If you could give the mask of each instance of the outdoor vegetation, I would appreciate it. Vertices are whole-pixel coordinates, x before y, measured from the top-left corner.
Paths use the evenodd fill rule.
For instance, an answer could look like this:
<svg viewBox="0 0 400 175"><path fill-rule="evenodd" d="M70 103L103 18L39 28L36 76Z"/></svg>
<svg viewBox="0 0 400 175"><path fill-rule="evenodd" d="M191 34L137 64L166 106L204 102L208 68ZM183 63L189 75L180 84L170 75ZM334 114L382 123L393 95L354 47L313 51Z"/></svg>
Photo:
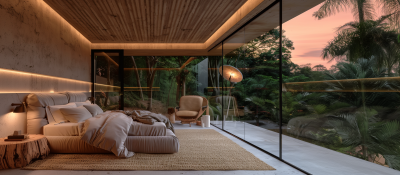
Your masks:
<svg viewBox="0 0 400 175"><path fill-rule="evenodd" d="M291 51L295 49L292 41L283 34L282 48L283 74L282 116L285 134L337 151L392 168L400 170L400 35L399 30L400 0L379 0L375 1L365 0L328 0L313 14L318 20L348 9L354 13L354 21L338 27L335 38L322 48L321 59L328 61L333 60L337 63L328 69L323 65L297 65L291 61ZM225 55L223 58L219 56L158 56L124 57L125 85L124 100L126 109L145 109L166 114L167 108L177 106L181 95L198 95L206 97L209 101L211 119L220 120L225 115L223 111L229 106L226 100L233 100L229 107L239 112L229 112L227 117L261 126L267 122L277 123L279 119L279 29L273 29ZM99 56L97 76L104 78L109 85L118 86L118 68L110 66L111 62ZM235 84L230 97L227 87L231 84L222 78L218 70L221 65L230 65L239 69L243 75L243 80ZM97 92L97 102L104 109L116 109L117 103L107 99L118 96L118 90L114 92ZM207 88L199 89L203 82L199 82L199 76L202 76L200 64L206 64ZM377 17L375 10L379 8L373 4L378 3L383 16ZM222 107L221 98L226 101Z"/></svg>

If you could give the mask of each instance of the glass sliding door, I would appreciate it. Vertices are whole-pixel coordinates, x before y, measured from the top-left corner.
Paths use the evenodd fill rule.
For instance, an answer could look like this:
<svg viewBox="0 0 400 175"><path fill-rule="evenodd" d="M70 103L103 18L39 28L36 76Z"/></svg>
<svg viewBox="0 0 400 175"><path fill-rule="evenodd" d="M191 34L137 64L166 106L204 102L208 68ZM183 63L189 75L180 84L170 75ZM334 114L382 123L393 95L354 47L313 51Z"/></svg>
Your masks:
<svg viewBox="0 0 400 175"><path fill-rule="evenodd" d="M217 101L222 107L222 124L216 126L269 152L277 156L280 156L279 94L279 42L279 23L279 3L273 3L269 8L268 12L261 14L256 18L227 38L218 46L216 46L210 53L216 53L218 49L222 49L223 64L220 68L220 76L222 89Z"/></svg>
<svg viewBox="0 0 400 175"><path fill-rule="evenodd" d="M121 109L121 100L123 96L122 90L123 88L121 78L121 72L120 68L122 57L123 51L107 50L92 50L92 64L93 62L92 71L92 79L93 83L92 90L92 95L94 98L94 103L100 106L104 111L109 110L116 110Z"/></svg>
<svg viewBox="0 0 400 175"><path fill-rule="evenodd" d="M335 13L326 18L318 20L312 15L321 8L321 4L284 24L285 35L283 44L291 41L296 50L291 53L284 53L284 55L291 54L292 58L284 57L288 62L283 64L284 72L284 79L283 108L288 110L283 110L283 159L313 174L329 174L328 170L334 170L339 174L352 174L356 172L362 174L400 174L400 172L392 169L400 170L400 119L399 115L400 93L399 61L400 55L400 41L398 41L399 32L392 29L396 24L392 24L387 20L379 20L382 16L377 16L360 21L358 13L355 17L350 13ZM291 11L294 7L284 3L283 11ZM318 169L311 165L316 163L324 167L324 170ZM369 12L376 10L378 6L371 6ZM363 1L358 1L357 5L362 5ZM336 167L343 167L336 171Z"/></svg>
<svg viewBox="0 0 400 175"><path fill-rule="evenodd" d="M223 42L223 66L219 67L219 72L221 76L222 80L222 91L221 96L217 98L217 102L221 104L222 110L223 128L227 131L232 133L241 138L245 138L244 124L243 119L244 115L244 107L242 103L237 103L243 100L241 95L245 93L243 86L243 79L244 81L243 71L246 71L244 64L245 56L246 45L245 38L245 30L243 29L237 32Z"/></svg>
<svg viewBox="0 0 400 175"><path fill-rule="evenodd" d="M215 97L219 92L219 74L216 67L221 64L220 57L208 56L124 56L124 63L123 73L124 81L124 110L148 110L156 113L160 113L167 116L173 113L175 107L179 106L180 97L188 95L195 95L205 97L209 102L209 109L203 114L209 114L211 121L219 117L219 108L215 101Z"/></svg>

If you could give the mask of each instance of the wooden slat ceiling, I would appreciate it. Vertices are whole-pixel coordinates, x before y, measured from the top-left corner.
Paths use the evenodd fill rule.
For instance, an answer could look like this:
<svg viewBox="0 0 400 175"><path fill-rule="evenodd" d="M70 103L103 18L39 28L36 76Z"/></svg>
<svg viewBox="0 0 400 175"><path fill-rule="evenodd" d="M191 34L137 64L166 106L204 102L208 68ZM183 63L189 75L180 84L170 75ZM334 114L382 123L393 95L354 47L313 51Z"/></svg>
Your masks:
<svg viewBox="0 0 400 175"><path fill-rule="evenodd" d="M88 39L93 43L203 43L230 17L248 0L44 0L49 5Z"/></svg>

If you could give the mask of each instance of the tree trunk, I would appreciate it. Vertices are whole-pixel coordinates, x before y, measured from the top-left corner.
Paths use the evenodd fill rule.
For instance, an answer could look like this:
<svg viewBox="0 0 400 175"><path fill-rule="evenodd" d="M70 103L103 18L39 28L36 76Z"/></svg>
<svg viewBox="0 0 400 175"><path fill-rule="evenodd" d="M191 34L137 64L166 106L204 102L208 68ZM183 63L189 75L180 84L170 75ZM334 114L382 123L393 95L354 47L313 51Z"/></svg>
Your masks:
<svg viewBox="0 0 400 175"><path fill-rule="evenodd" d="M179 104L180 98L180 92L181 82L181 78L179 74L178 75L176 78L177 85L176 98L176 103Z"/></svg>
<svg viewBox="0 0 400 175"><path fill-rule="evenodd" d="M152 109L152 94L153 96L152 89L153 85L155 76L156 74L156 70L154 70L151 76L150 81L151 82L148 82L149 92L148 94L149 98L149 102L148 109L147 110L151 111Z"/></svg>
<svg viewBox="0 0 400 175"><path fill-rule="evenodd" d="M362 145L362 149L363 155L364 160L370 161L368 160L368 156L367 153L368 155L366 146Z"/></svg>
<svg viewBox="0 0 400 175"><path fill-rule="evenodd" d="M37 159L42 159L46 157L50 152L50 150L48 146L46 137L42 135L30 135L30 138L26 139L22 141L3 141L1 138L0 145L0 169L7 169L18 168L23 167L29 164L32 160Z"/></svg>
<svg viewBox="0 0 400 175"><path fill-rule="evenodd" d="M171 78L170 86L167 99L167 107L169 107L170 95L172 87L173 80Z"/></svg>
<svg viewBox="0 0 400 175"><path fill-rule="evenodd" d="M358 0L357 4L358 8L359 21L360 23L365 21L364 16L365 18L364 9L364 4L365 0Z"/></svg>
<svg viewBox="0 0 400 175"><path fill-rule="evenodd" d="M156 64L158 62L158 58L152 57L147 57L146 64L147 62L148 72L147 79L147 83L149 90L148 96L149 100L148 110L151 110L152 108L152 88L156 71L153 68Z"/></svg>
<svg viewBox="0 0 400 175"><path fill-rule="evenodd" d="M140 82L139 72L138 72L134 57L132 56L131 56L133 63L133 67L136 75L137 83L138 88L139 86L140 94L140 98L144 101L143 93Z"/></svg>
<svg viewBox="0 0 400 175"><path fill-rule="evenodd" d="M186 74L185 77L184 76L181 82L182 84L182 94L181 92L182 96L185 96L186 94L186 84L185 86Z"/></svg>

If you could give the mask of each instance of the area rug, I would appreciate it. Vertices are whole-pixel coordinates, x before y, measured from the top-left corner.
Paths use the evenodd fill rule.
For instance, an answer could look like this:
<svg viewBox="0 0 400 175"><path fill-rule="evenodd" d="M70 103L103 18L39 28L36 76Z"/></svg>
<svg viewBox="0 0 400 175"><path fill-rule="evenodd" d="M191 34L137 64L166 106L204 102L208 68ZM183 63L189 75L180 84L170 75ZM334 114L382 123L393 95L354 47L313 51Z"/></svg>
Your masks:
<svg viewBox="0 0 400 175"><path fill-rule="evenodd" d="M275 170L274 168L265 163L243 148L218 132L212 129L177 129L176 134L180 142L180 149L178 153L172 154L150 154L136 153L133 157L125 159L119 158L112 154L51 154L46 158L42 160L38 160L23 168L27 170Z"/></svg>

